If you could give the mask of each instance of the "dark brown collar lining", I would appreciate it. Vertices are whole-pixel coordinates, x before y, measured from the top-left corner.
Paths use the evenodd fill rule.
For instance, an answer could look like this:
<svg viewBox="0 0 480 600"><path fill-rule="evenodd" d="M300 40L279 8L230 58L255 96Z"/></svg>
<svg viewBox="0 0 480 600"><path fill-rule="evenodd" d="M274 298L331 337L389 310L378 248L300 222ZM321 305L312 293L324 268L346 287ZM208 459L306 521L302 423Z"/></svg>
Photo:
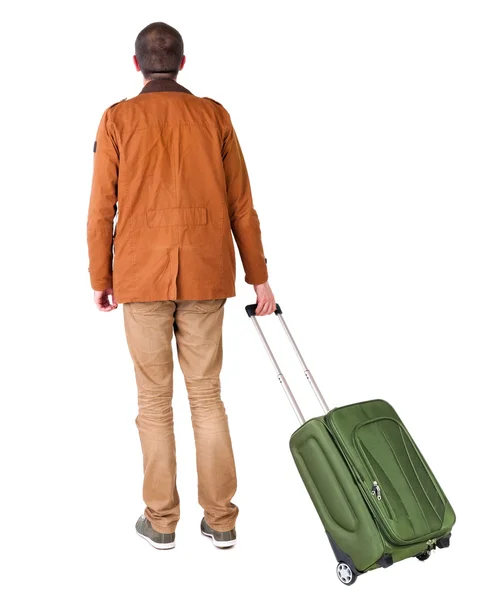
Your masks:
<svg viewBox="0 0 480 600"><path fill-rule="evenodd" d="M175 80L174 79L163 79L157 79L149 81L143 88L140 93L157 92L181 92L185 93L192 94L189 90L179 84Z"/></svg>

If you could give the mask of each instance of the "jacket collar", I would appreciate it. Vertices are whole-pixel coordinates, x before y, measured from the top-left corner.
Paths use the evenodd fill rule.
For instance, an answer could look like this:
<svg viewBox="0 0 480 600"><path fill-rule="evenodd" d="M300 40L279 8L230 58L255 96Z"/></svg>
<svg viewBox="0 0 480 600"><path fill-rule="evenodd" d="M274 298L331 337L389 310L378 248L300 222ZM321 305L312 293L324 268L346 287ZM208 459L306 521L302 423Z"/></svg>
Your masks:
<svg viewBox="0 0 480 600"><path fill-rule="evenodd" d="M155 79L148 82L143 88L140 93L141 94L151 92L181 92L185 93L192 94L189 90L182 86L172 79Z"/></svg>

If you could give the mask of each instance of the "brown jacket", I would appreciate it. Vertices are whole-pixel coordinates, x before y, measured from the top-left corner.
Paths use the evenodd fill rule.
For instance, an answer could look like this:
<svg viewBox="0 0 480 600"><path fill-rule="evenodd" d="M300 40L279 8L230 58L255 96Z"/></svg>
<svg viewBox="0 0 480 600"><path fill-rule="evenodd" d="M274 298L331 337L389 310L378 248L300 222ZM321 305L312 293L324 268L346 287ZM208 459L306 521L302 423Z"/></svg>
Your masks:
<svg viewBox="0 0 480 600"><path fill-rule="evenodd" d="M113 287L116 302L167 300L199 300L235 296L235 257L232 232L237 243L248 283L261 284L268 278L258 217L253 205L246 166L228 111L211 99L197 97L173 80L158 80L147 83L139 95L109 107L101 118L94 149L94 169L87 228L90 279L93 289L100 291Z"/></svg>

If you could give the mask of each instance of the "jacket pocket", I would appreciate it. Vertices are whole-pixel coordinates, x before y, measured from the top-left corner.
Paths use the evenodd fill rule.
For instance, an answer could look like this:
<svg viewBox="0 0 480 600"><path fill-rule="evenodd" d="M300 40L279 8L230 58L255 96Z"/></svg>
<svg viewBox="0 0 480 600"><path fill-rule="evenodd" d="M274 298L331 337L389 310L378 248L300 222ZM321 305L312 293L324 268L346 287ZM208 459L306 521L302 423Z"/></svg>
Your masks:
<svg viewBox="0 0 480 600"><path fill-rule="evenodd" d="M207 224L207 209L203 207L177 207L173 208L168 208L152 210L147 211L146 216L146 221L147 227L153 228L158 227L181 226L195 226Z"/></svg>

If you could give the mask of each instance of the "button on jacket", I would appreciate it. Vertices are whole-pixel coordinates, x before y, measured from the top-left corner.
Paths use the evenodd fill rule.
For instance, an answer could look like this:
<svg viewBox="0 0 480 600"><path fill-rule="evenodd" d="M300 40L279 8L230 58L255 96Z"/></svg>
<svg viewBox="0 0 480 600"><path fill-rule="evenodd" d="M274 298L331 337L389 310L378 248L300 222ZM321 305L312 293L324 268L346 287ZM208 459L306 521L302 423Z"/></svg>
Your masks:
<svg viewBox="0 0 480 600"><path fill-rule="evenodd" d="M91 286L98 291L113 288L118 303L161 300L205 300L235 296L235 257L232 232L239 250L247 283L260 285L268 279L258 216L253 205L248 175L242 152L228 113L220 104L210 99L197 97L173 80L157 80L147 83L138 96L111 106L102 116L95 143L93 183L88 213L87 232Z"/></svg>

